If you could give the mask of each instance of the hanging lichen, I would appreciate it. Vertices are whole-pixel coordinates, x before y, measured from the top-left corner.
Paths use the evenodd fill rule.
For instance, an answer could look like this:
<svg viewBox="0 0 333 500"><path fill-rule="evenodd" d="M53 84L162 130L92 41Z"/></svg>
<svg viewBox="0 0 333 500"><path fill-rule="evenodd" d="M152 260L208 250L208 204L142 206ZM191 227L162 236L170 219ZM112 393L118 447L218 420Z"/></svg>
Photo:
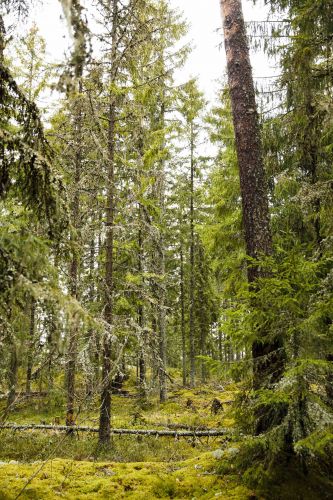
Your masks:
<svg viewBox="0 0 333 500"><path fill-rule="evenodd" d="M61 4L65 17L68 23L69 27L71 27L72 23L71 11L72 9L72 0L59 0Z"/></svg>
<svg viewBox="0 0 333 500"><path fill-rule="evenodd" d="M82 75L83 67L85 61L88 57L90 50L88 47L88 37L89 31L86 19L83 18L83 8L81 5L79 0L60 0L66 20L70 28L71 34L74 40L74 47L70 61L70 65L74 70L75 77ZM65 79L72 76L70 71L69 74L64 75ZM65 85L67 88L69 82L67 81Z"/></svg>

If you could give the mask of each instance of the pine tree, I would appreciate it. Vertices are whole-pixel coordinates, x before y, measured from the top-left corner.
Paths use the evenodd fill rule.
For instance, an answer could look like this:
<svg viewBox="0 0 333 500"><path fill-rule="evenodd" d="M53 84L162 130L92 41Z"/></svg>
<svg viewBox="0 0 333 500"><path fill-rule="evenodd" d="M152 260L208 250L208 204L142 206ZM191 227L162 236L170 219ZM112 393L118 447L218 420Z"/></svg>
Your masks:
<svg viewBox="0 0 333 500"><path fill-rule="evenodd" d="M259 123L248 47L241 3L239 0L221 1L222 14L224 21L224 33L227 59L228 77L235 132L237 156L239 166L243 213L243 224L247 254L252 261L248 267L248 280L251 287L257 287L258 279L265 276L265 272L256 260L272 254L272 237L269 223L270 217L268 207L267 185L264 171ZM263 330L252 345L253 367L253 385L256 390L279 381L283 373L284 365L284 356L283 339L279 335L272 339ZM264 406L259 411L256 431L259 435L271 425L270 409Z"/></svg>

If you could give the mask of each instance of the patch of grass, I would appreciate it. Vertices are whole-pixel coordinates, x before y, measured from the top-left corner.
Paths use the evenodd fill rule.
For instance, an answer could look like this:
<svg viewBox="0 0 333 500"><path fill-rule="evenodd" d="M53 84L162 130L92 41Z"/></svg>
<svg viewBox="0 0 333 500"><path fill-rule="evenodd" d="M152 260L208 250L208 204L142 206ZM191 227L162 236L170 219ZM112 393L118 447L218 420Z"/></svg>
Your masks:
<svg viewBox="0 0 333 500"><path fill-rule="evenodd" d="M99 449L97 434L85 434L70 436L66 436L64 432L59 433L34 431L15 432L3 430L1 434L0 461L13 460L28 462L46 459L52 451L54 457L65 458L74 458L78 460L92 459L97 460L115 460L121 462L146 461L174 461L190 458L197 454L220 446L220 440L197 440L193 442L192 438L176 440L166 437L122 436L117 435L113 437L111 446L106 449Z"/></svg>

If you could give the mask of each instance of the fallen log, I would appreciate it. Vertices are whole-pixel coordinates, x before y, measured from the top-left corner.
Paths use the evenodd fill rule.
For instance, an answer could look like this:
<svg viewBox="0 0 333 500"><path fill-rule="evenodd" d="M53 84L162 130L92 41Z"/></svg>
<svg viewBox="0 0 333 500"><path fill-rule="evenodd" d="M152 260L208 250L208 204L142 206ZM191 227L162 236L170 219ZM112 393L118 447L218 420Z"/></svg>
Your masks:
<svg viewBox="0 0 333 500"><path fill-rule="evenodd" d="M153 425L157 427L164 427L168 429L177 430L182 430L199 431L203 431L212 430L212 429L206 426L202 425L197 425L199 426L185 424L175 423L167 423L160 422L156 423L152 423L151 425Z"/></svg>
<svg viewBox="0 0 333 500"><path fill-rule="evenodd" d="M230 429L219 429L183 431L171 430L143 429L127 429L111 428L110 430L111 434L120 435L132 435L137 436L137 435L161 437L165 436L174 437L212 437L223 436L230 433ZM33 424L23 424L19 425L15 424L4 424L0 426L0 430L12 430L16 431L33 430L42 430L74 432L83 432L98 433L99 431L98 427L78 426L55 425Z"/></svg>

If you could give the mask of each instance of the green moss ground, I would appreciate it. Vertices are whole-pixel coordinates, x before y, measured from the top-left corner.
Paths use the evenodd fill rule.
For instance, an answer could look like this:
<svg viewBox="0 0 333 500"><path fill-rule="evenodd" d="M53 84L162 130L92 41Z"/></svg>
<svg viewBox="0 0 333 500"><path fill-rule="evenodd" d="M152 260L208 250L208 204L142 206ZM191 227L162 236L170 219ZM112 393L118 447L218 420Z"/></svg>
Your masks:
<svg viewBox="0 0 333 500"><path fill-rule="evenodd" d="M115 436L109 449L99 449L96 434L81 434L72 438L61 433L33 431L22 432L2 431L0 453L0 499L14 499L30 478L34 476L20 498L37 499L66 498L70 499L137 498L153 499L158 498L249 498L250 492L239 484L238 478L232 475L223 479L216 474L217 459L213 455L214 450L229 447L229 440L224 438L183 439L125 436ZM141 404L136 397L113 396L113 427L163 428L169 424L215 427L231 425L230 405L226 404L222 412L215 415L210 410L212 400L217 396L222 402L233 400L234 388L222 390L206 386L193 389L177 389L170 392L168 401L161 405L152 397L147 405ZM9 416L8 421L19 423L53 423L56 416L64 424L65 403L60 392L53 391L48 398L26 400L18 404ZM97 400L85 406L85 411L81 411L77 420L77 424L96 426L98 422Z"/></svg>
<svg viewBox="0 0 333 500"><path fill-rule="evenodd" d="M113 396L113 427L163 428L169 424L230 428L230 434L219 438L181 439L134 436L114 436L111 446L107 449L98 448L97 434L82 433L73 437L67 436L62 432L23 431L15 432L6 430L0 432L0 500L15 499L24 486L31 480L19 498L26 499L112 499L131 498L148 500L158 498L198 499L315 500L333 499L330 480L319 485L315 474L305 480L304 476L290 466L288 470L276 471L276 477L269 478L258 494L255 478L258 471L258 464L253 464L253 471L249 470L243 474L237 460L238 449L243 447L241 440L233 431L233 416L230 402L236 398L237 386L231 385L222 388L206 385L193 390L180 388L170 391L168 402L161 404L152 396L147 404L142 404L135 395L133 385L128 387L132 397ZM65 405L62 391L53 391L48 398L25 400L18 404L10 414L8 420L17 423L54 423L55 417L64 423ZM85 404L77 419L77 425L98 426L98 399ZM216 415L211 412L211 403L216 396L224 405L223 410Z"/></svg>
<svg viewBox="0 0 333 500"><path fill-rule="evenodd" d="M251 491L240 485L233 478L227 477L223 479L217 477L214 472L216 461L211 454L204 454L199 457L182 462L170 463L134 463L73 461L56 459L47 463L26 488L20 498L25 499L51 499L55 498L72 499L116 499L124 498L147 499L163 498L202 499L218 498L225 499L246 499L251 497ZM41 462L31 464L9 464L0 466L0 482L1 486L0 499L5 500L14 499L30 477L41 468Z"/></svg>

